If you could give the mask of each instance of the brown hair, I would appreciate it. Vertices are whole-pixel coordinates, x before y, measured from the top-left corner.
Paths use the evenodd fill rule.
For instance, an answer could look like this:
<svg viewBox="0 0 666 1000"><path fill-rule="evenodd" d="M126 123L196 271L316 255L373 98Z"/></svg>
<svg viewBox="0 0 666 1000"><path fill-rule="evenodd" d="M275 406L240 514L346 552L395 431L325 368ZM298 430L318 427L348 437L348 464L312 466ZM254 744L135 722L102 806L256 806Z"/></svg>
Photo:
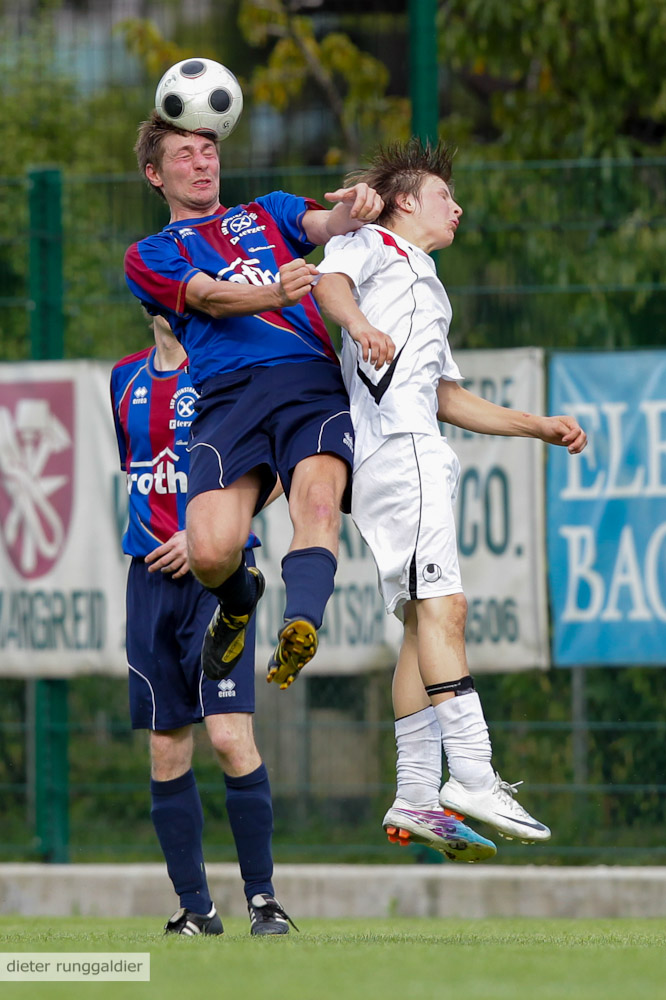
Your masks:
<svg viewBox="0 0 666 1000"><path fill-rule="evenodd" d="M434 175L449 183L452 173L452 159L455 152L439 141L433 146L429 142L423 143L419 137L411 137L407 142L390 144L379 148L366 168L355 171L345 178L345 184L349 186L363 181L377 191L384 201L384 209L376 221L381 225L390 222L397 212L396 198L400 194L412 195L418 200L425 176Z"/></svg>
<svg viewBox="0 0 666 1000"><path fill-rule="evenodd" d="M168 122L161 117L156 110L153 110L148 120L141 122L137 132L137 138L134 149L140 174L146 180L146 168L149 163L159 170L162 163L162 147L165 137L170 134L186 136L190 133ZM148 182L151 186L162 199L166 200L163 191Z"/></svg>

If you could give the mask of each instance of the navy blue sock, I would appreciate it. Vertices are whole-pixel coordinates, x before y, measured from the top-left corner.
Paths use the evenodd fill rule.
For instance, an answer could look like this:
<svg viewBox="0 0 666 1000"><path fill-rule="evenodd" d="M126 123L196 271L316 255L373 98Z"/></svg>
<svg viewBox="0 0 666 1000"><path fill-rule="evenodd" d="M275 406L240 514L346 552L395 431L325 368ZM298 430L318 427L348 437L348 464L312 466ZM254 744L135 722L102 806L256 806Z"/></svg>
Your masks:
<svg viewBox="0 0 666 1000"><path fill-rule="evenodd" d="M245 893L248 900L258 893L274 894L272 882L273 867L272 850L273 814L270 786L266 766L262 763L254 772L238 777L224 776L226 787L226 807L236 847L241 874L245 884Z"/></svg>
<svg viewBox="0 0 666 1000"><path fill-rule="evenodd" d="M284 581L287 595L284 619L307 618L318 630L321 626L326 605L334 589L334 580L337 567L337 560L331 551L322 547L311 547L289 552L282 560L282 577Z"/></svg>
<svg viewBox="0 0 666 1000"><path fill-rule="evenodd" d="M164 781L151 780L150 785L152 803L151 816L166 862L168 873L175 889L180 898L180 905L198 914L208 914L212 905L207 883L202 849L203 812L193 770L189 771L175 779Z"/></svg>
<svg viewBox="0 0 666 1000"><path fill-rule="evenodd" d="M222 584L215 588L207 588L217 597L219 602L227 613L236 616L246 614L253 605L257 591L256 577L250 573L246 565L244 551L239 566Z"/></svg>

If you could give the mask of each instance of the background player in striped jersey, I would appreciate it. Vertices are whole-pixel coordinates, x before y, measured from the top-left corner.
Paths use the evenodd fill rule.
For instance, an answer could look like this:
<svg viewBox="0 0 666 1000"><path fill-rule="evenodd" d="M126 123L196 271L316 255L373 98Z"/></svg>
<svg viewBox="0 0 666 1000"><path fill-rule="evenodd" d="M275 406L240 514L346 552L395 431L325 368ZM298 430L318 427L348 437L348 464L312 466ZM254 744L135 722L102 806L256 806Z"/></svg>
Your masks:
<svg viewBox="0 0 666 1000"><path fill-rule="evenodd" d="M222 925L209 894L202 849L203 813L192 765L194 724L203 721L224 773L227 812L234 837L250 915L252 934L287 934L289 919L273 894L271 845L273 818L269 779L254 742L252 719L254 708L254 630L251 622L243 653L229 678L217 683L203 676L200 665L201 640L217 601L189 572L184 526L189 457L186 448L197 395L186 366L186 354L163 319L154 319L155 346L119 361L112 370L111 395L121 466L128 476L129 521L122 549L132 557L127 584L127 649L132 727L150 729L152 819L181 908L167 922L165 931L180 934L222 934ZM254 566L253 548L261 543L251 533L246 542L247 561Z"/></svg>
<svg viewBox="0 0 666 1000"><path fill-rule="evenodd" d="M418 829L442 808L489 823L505 836L529 842L549 839L551 830L528 814L514 797L515 787L502 780L491 765L491 745L483 711L467 666L464 636L467 604L461 586L453 514L460 469L457 457L440 433L438 419L477 433L534 437L579 453L586 445L586 435L573 418L536 416L497 406L465 390L447 340L452 308L429 253L452 245L463 212L450 191L451 155L441 143L433 148L416 139L381 150L368 169L355 176L379 192L385 206L375 225L328 242L314 295L324 310L344 328L342 367L356 433L352 514L375 559L387 612L398 612L404 621L404 637L393 682L398 758L398 796L383 820L387 831ZM393 361L379 372L360 355L356 343L360 339L388 355L387 336L396 345ZM450 776L440 792L443 744Z"/></svg>
<svg viewBox="0 0 666 1000"><path fill-rule="evenodd" d="M187 526L189 558L193 572L220 602L204 638L202 666L209 678L225 678L242 652L245 628L263 591L263 577L246 566L243 553L253 514L263 506L279 475L287 495L295 534L281 568L286 590L285 619L267 677L285 688L314 654L325 605L333 589L337 560L340 506L347 487L353 452L353 434L348 401L335 352L310 291L316 269L302 257L334 235L356 229L379 214L382 200L363 182L326 195L336 205L328 212L311 200L278 191L229 209L219 205L220 167L216 142L206 135L183 132L154 115L141 125L135 147L140 171L169 205L172 219L163 231L130 247L124 262L129 287L151 313L164 315L187 352L194 386L201 393L192 430Z"/></svg>

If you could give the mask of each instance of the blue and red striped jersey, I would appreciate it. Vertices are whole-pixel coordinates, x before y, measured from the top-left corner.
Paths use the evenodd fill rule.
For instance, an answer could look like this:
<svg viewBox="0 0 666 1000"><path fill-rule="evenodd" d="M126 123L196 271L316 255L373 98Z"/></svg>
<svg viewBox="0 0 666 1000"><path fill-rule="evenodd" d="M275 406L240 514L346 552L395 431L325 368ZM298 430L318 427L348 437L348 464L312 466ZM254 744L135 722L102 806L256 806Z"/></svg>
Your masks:
<svg viewBox="0 0 666 1000"><path fill-rule="evenodd" d="M111 397L121 468L126 472L129 501L129 521L123 540L123 551L132 556L143 557L168 540L176 531L184 529L189 463L187 448L190 425L195 415L194 406L197 396L185 364L174 371L160 371L155 368L155 350L154 346L124 358L113 367L111 377ZM256 536L250 535L248 548L260 544Z"/></svg>
<svg viewBox="0 0 666 1000"><path fill-rule="evenodd" d="M206 314L188 310L185 299L186 284L196 272L204 272L216 280L261 285L275 282L281 265L314 249L303 231L302 218L307 210L322 208L315 202L277 190L249 204L227 209L220 206L212 216L171 223L159 233L131 245L125 256L125 273L129 288L151 314L163 314L187 352L194 386L200 388L209 377L246 368L325 358L337 364L337 356L314 299L309 293L296 305L254 315L214 318Z"/></svg>

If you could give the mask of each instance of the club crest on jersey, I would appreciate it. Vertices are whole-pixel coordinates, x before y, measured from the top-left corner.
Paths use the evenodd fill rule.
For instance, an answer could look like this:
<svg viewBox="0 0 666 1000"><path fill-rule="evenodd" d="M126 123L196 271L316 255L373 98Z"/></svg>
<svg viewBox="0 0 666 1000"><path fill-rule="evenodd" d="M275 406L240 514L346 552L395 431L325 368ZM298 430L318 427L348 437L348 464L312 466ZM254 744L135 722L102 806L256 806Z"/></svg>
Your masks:
<svg viewBox="0 0 666 1000"><path fill-rule="evenodd" d="M63 550L71 519L74 491L74 458L75 436L74 413L74 387L72 381L56 382L24 382L3 384L0 388L0 528L7 552L15 568L23 578L32 579L43 576L53 568Z"/></svg>
<svg viewBox="0 0 666 1000"><path fill-rule="evenodd" d="M195 406L198 395L192 386L183 386L172 397L169 404L170 409L175 411L174 417L169 420L169 428L174 429L182 427L189 427L195 415Z"/></svg>
<svg viewBox="0 0 666 1000"><path fill-rule="evenodd" d="M251 213L244 212L230 217L223 218L221 222L221 231L223 235L230 236L230 241L233 245L237 244L242 237L248 235L262 232L266 229L266 225L255 225L258 217L256 213Z"/></svg>
<svg viewBox="0 0 666 1000"><path fill-rule="evenodd" d="M222 227L222 231L227 233L231 233L235 235L242 235L242 233L252 227L257 218L256 213L242 213L232 217L227 220L223 220Z"/></svg>

